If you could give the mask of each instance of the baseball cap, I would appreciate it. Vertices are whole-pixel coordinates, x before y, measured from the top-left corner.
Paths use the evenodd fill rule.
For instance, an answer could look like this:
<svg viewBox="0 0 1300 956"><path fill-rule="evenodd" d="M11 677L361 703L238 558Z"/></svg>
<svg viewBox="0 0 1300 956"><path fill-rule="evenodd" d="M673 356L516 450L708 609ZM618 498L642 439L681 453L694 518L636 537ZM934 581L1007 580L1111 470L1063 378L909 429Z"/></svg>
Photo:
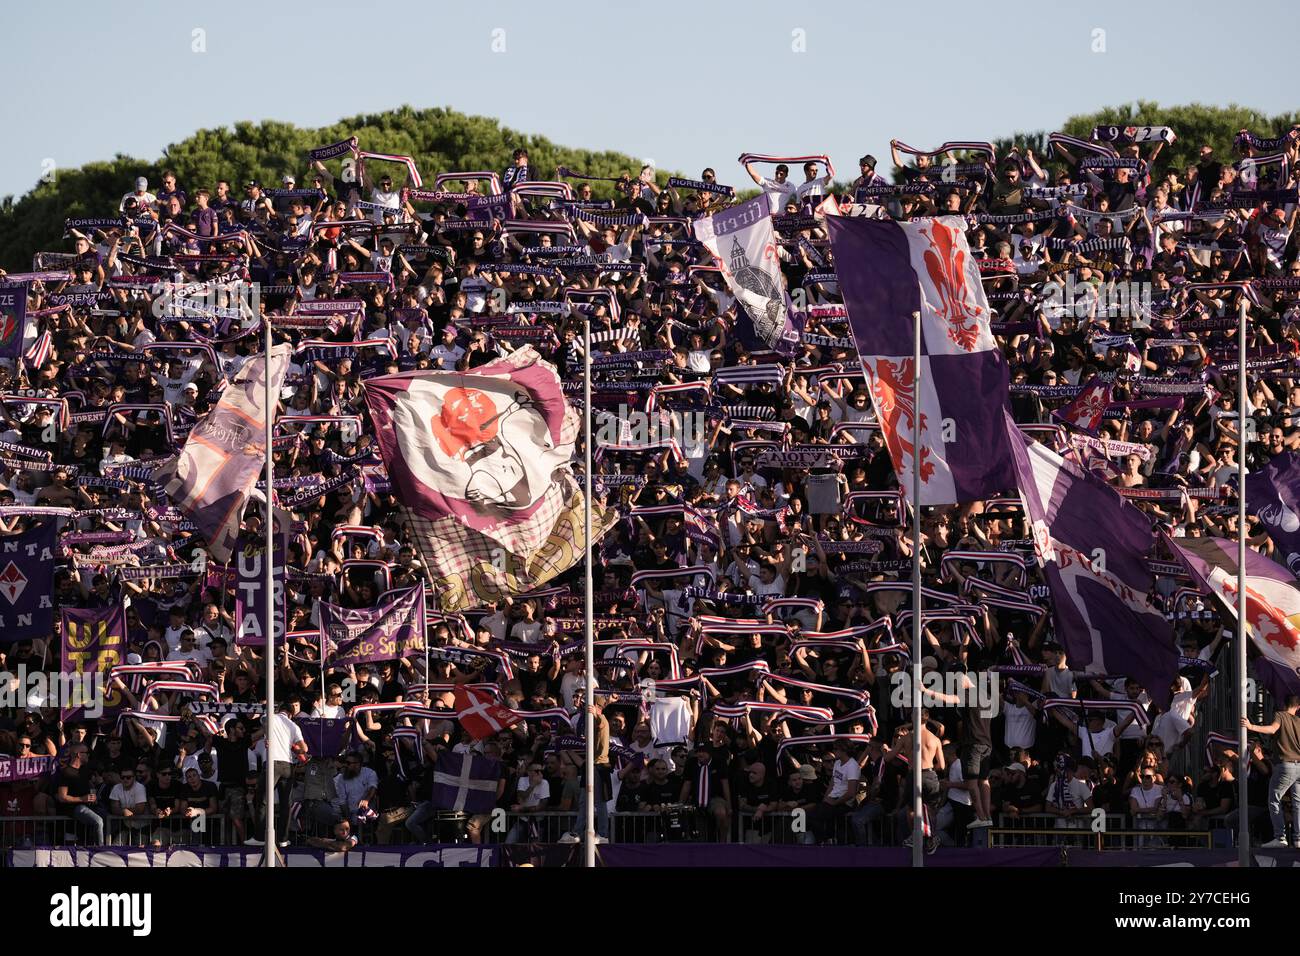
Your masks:
<svg viewBox="0 0 1300 956"><path fill-rule="evenodd" d="M1010 772L1015 772L1026 773L1026 767L1021 763L1015 762L1008 765L1006 769Z"/></svg>
<svg viewBox="0 0 1300 956"><path fill-rule="evenodd" d="M817 780L817 772L815 768L806 764L800 767L796 775L806 780Z"/></svg>
<svg viewBox="0 0 1300 956"><path fill-rule="evenodd" d="M291 184L296 183L294 176L290 174L285 174L282 178L282 184Z"/></svg>
<svg viewBox="0 0 1300 956"><path fill-rule="evenodd" d="M148 182L146 177L141 176L136 179L135 186L137 190L145 190L148 186Z"/></svg>

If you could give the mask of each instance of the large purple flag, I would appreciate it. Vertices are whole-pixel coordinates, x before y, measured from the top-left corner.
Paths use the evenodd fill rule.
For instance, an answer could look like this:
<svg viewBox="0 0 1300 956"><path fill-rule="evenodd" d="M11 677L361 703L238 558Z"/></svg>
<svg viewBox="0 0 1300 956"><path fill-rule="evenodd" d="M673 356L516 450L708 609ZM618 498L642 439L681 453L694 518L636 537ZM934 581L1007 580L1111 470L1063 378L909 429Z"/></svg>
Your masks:
<svg viewBox="0 0 1300 956"><path fill-rule="evenodd" d="M1300 693L1300 593L1292 572L1252 549L1246 548L1246 597L1247 633L1258 654L1254 659L1255 674L1279 701L1291 693ZM1238 553L1236 540L1203 537L1170 539L1177 553L1204 589L1213 596L1235 622L1237 618Z"/></svg>
<svg viewBox="0 0 1300 956"><path fill-rule="evenodd" d="M352 664L388 660L407 656L424 651L427 618L424 587L416 586L392 592L392 598L373 608L346 608L323 601L319 602L320 620L319 627L324 659L330 664L345 663Z"/></svg>
<svg viewBox="0 0 1300 956"><path fill-rule="evenodd" d="M444 752L438 756L435 767L432 801L435 808L472 813L489 813L495 805L500 777L501 761L476 754Z"/></svg>
<svg viewBox="0 0 1300 956"><path fill-rule="evenodd" d="M22 355L26 321L26 306L29 283L6 283L0 278L0 357L17 358Z"/></svg>
<svg viewBox="0 0 1300 956"><path fill-rule="evenodd" d="M1102 481L1038 443L1024 438L1008 414L1003 420L1013 456L1020 494L1032 532L1036 555L1050 586L1054 625L1072 666L1095 673L1126 673L1141 682L1153 701L1167 707L1171 685L1177 673L1178 653L1169 623L1148 599L1154 582L1145 557L1153 544L1153 531L1147 518Z"/></svg>
<svg viewBox="0 0 1300 956"><path fill-rule="evenodd" d="M0 643L49 637L53 627L52 583L55 559L56 524L51 518L19 535L0 541Z"/></svg>
<svg viewBox="0 0 1300 956"><path fill-rule="evenodd" d="M1300 456L1290 451L1275 456L1265 467L1248 474L1245 485L1248 508L1259 518L1276 546L1285 565L1296 576L1300 576Z"/></svg>
<svg viewBox="0 0 1300 956"><path fill-rule="evenodd" d="M221 563L229 561L250 491L264 465L266 416L275 412L266 408L267 360L261 354L247 362L223 392L217 407L193 428L180 454L155 472L155 480L162 484L167 497L196 525L207 540L209 553ZM270 357L270 391L277 397L289 364L290 346L285 344L273 347Z"/></svg>
<svg viewBox="0 0 1300 956"><path fill-rule="evenodd" d="M919 467L922 505L950 504L994 496L1015 484L1007 435L1001 424L1009 388L1008 370L990 330L990 312L977 267L964 236L965 222L958 217L927 218L904 223L831 215L826 220L846 309L876 413L902 490L910 498L913 468ZM921 314L922 338L919 398L913 356L913 313ZM913 420L920 414L920 450L913 449Z"/></svg>

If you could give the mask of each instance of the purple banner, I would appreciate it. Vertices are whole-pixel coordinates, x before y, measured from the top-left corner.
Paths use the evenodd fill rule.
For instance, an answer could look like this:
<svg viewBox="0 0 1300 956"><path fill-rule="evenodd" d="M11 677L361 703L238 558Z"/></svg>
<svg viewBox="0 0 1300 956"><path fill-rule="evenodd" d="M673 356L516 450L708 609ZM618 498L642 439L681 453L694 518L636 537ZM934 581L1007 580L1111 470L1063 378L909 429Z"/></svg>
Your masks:
<svg viewBox="0 0 1300 956"><path fill-rule="evenodd" d="M313 757L335 757L341 752L349 723L347 719L316 718L299 715L293 718L300 729L308 746L309 752Z"/></svg>
<svg viewBox="0 0 1300 956"><path fill-rule="evenodd" d="M21 355L26 318L27 283L0 284L0 357L17 358Z"/></svg>
<svg viewBox="0 0 1300 956"><path fill-rule="evenodd" d="M112 668L124 662L127 645L127 632L125 611L120 604L115 607L96 609L63 608L61 612L62 672L69 674L95 673L103 676L105 683L103 706L103 714L114 714L124 703L122 695L106 684ZM61 712L62 719L80 717L85 707L65 708Z"/></svg>
<svg viewBox="0 0 1300 956"><path fill-rule="evenodd" d="M0 755L0 783L8 783L19 781L37 779L48 774L55 765L56 758L48 756L30 757L14 757L7 755Z"/></svg>
<svg viewBox="0 0 1300 956"><path fill-rule="evenodd" d="M422 652L425 648L426 618L425 594L422 585L394 592L392 599L372 608L347 608L320 601L320 634L324 659L331 663L358 663L390 660Z"/></svg>
<svg viewBox="0 0 1300 956"><path fill-rule="evenodd" d="M268 629L265 604L266 569L264 564L265 546L264 538L253 540L242 539L240 547L235 556L236 586L235 618L236 622L235 644L239 646L263 646ZM284 587L286 556L284 535L276 535L272 589L274 639L278 640L285 632L285 610Z"/></svg>
<svg viewBox="0 0 1300 956"><path fill-rule="evenodd" d="M56 523L48 519L20 535L0 541L0 643L49 637L53 628L53 607L51 596L55 555Z"/></svg>

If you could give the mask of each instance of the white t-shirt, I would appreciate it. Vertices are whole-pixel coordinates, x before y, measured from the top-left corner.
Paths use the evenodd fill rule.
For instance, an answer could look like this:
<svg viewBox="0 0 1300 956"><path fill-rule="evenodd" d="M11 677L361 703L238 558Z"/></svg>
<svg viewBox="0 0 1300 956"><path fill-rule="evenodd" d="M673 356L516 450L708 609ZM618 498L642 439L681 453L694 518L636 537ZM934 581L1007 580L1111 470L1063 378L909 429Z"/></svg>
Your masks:
<svg viewBox="0 0 1300 956"><path fill-rule="evenodd" d="M1005 719L1004 743L1007 748L1018 747L1031 750L1036 741L1037 722L1031 710L1006 701L1002 706Z"/></svg>
<svg viewBox="0 0 1300 956"><path fill-rule="evenodd" d="M109 795L109 801L117 801L125 808L132 808L140 804L147 803L147 793L145 788L138 780L133 783L131 787L125 790L121 784L114 785Z"/></svg>
<svg viewBox="0 0 1300 956"><path fill-rule="evenodd" d="M1110 755L1114 753L1116 737L1116 723L1108 719L1103 722L1103 728L1098 732L1090 732L1085 724L1079 727L1083 756Z"/></svg>
<svg viewBox="0 0 1300 956"><path fill-rule="evenodd" d="M294 744L305 742L301 730L293 720L281 713L277 713L271 723L270 746L271 758L273 762L291 762L293 758L290 749Z"/></svg>
<svg viewBox="0 0 1300 956"><path fill-rule="evenodd" d="M550 795L549 782L542 778L531 793L527 793L530 784L527 776L519 778L517 789L519 796L518 802L525 808L534 808L539 806L549 799Z"/></svg>
<svg viewBox="0 0 1300 956"><path fill-rule="evenodd" d="M385 192L378 187L373 187L371 191L371 203L394 210L399 210L401 205L401 196L400 191ZM375 222L382 224L384 214L381 209L372 210L372 217Z"/></svg>
<svg viewBox="0 0 1300 956"><path fill-rule="evenodd" d="M842 797L856 788L861 776L861 767L855 759L849 757L842 761L837 761L834 767L831 786L827 796L833 799Z"/></svg>
<svg viewBox="0 0 1300 956"><path fill-rule="evenodd" d="M541 621L527 621L521 620L513 625L510 632L512 639L518 641L526 643L535 643L540 641L543 626Z"/></svg>
<svg viewBox="0 0 1300 956"><path fill-rule="evenodd" d="M798 187L787 179L784 183L762 177L759 177L759 185L768 196L773 198L772 207L776 209L778 200L782 211L787 199L796 195Z"/></svg>

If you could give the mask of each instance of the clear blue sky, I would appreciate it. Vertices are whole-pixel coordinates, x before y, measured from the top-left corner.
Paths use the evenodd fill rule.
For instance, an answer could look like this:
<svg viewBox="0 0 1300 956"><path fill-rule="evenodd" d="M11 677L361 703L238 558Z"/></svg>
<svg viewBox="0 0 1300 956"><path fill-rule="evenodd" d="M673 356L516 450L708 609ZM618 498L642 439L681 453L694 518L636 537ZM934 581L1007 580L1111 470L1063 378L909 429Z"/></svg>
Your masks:
<svg viewBox="0 0 1300 956"><path fill-rule="evenodd" d="M309 127L400 105L441 106L500 119L505 125L571 146L620 150L695 175L704 165L715 165L721 182L739 182L744 174L733 162L740 152L830 153L839 173L852 173L863 151L886 161L891 136L926 150L947 139L989 139L1023 130L1054 129L1070 115L1141 98L1166 104L1235 102L1272 114L1296 108L1286 64L1300 30L1300 6L1291 0L1157 4L1136 0L1059 4L1044 0L961 4L940 0L880 4L834 0L658 2L378 2L111 2L9 4L4 12L3 127L9 135L0 154L0 195L25 193L38 180L45 158L64 168L122 153L149 160L196 129L271 118ZM206 30L206 53L191 52L193 29ZM1106 53L1091 52L1096 28L1105 30ZM505 52L493 52L493 30L504 30ZM312 56L323 45L337 51L329 63ZM796 29L803 30L806 53L792 51Z"/></svg>

